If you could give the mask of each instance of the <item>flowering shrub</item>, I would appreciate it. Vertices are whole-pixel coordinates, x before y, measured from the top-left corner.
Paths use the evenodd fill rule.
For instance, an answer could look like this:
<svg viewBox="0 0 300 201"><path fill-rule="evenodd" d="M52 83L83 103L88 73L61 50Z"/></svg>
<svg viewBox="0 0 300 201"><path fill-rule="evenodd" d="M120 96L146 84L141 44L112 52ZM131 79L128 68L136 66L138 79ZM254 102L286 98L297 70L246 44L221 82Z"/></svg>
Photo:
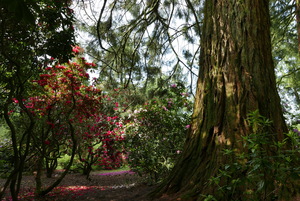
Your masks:
<svg viewBox="0 0 300 201"><path fill-rule="evenodd" d="M84 124L87 126L82 131L80 140L81 140L80 146L78 150L79 159L83 165L82 167L84 174L88 175L92 169L92 165L98 165L105 169L113 169L117 168L121 166L121 159L119 155L122 151L121 146L117 146L120 144L119 142L124 140L123 132L123 126L120 122L118 116L109 117L104 113L102 114L95 114L95 118L89 120L87 119Z"/></svg>
<svg viewBox="0 0 300 201"><path fill-rule="evenodd" d="M102 94L101 90L94 85L89 85L89 75L87 71L95 67L95 63L89 63L83 58L78 55L83 50L76 46L72 49L77 59L76 62L69 62L66 64L59 64L52 58L53 65L46 67L40 75L38 79L32 81L35 94L26 100L24 100L25 105L36 118L36 123L33 139L33 143L39 154L39 158L45 159L47 170L50 174L57 166L57 159L63 155L70 154L75 151L72 147L76 146L79 159L85 174L89 174L93 165L100 160L102 166L111 168L120 165L118 161L118 152L115 141L119 141L123 140L122 133L122 124L114 113L108 111L110 107L117 107L117 103L110 103L107 99L111 100L110 98ZM17 103L18 99L12 100Z"/></svg>
<svg viewBox="0 0 300 201"><path fill-rule="evenodd" d="M184 86L178 86L174 84L168 89L167 98L166 96L154 99L141 106L129 114L128 117L131 121L127 124L126 137L126 147L129 154L129 165L131 166L132 170L140 174L147 174L150 180L156 182L168 173L173 166L175 161L181 152L185 139L185 133L189 127L191 108L191 103L188 99L188 94L184 92Z"/></svg>
<svg viewBox="0 0 300 201"><path fill-rule="evenodd" d="M46 67L37 80L32 80L36 94L28 99L26 106L35 116L37 120L37 125L35 129L34 144L40 150L40 155L46 159L46 166L50 176L57 165L57 159L63 152L67 154L74 143L74 139L80 136L79 129L86 126L83 121L91 118L101 110L101 90L91 85L88 85L89 74L87 72L88 69L93 68L96 64L87 63L84 58L77 57L77 62L70 62L64 65L57 63L52 58L53 66ZM70 136L74 130L75 136Z"/></svg>

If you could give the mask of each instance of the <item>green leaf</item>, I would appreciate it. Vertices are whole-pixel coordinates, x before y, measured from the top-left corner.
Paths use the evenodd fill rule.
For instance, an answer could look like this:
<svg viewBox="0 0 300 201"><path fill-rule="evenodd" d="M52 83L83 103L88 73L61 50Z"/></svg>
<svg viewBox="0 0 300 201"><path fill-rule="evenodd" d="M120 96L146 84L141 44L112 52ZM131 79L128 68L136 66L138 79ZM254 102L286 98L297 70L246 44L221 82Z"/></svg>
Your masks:
<svg viewBox="0 0 300 201"><path fill-rule="evenodd" d="M286 156L288 157L285 157L285 160L290 163L292 160L290 156Z"/></svg>
<svg viewBox="0 0 300 201"><path fill-rule="evenodd" d="M7 9L11 12L15 14L15 18L21 21L22 20L25 22L35 25L35 18L32 12L29 7L38 8L39 10L39 8L36 3L37 2L31 1L30 2L31 4L28 3L23 0L2 0L4 5L6 5Z"/></svg>
<svg viewBox="0 0 300 201"><path fill-rule="evenodd" d="M258 182L258 187L257 191L261 191L263 189L265 185L265 181L262 180Z"/></svg>

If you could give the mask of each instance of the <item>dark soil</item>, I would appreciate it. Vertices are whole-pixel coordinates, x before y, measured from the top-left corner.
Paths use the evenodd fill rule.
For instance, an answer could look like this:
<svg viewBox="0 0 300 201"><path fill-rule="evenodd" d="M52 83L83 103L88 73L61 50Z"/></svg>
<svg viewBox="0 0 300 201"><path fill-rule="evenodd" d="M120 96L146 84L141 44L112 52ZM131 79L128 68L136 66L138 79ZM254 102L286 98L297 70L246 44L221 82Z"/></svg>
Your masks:
<svg viewBox="0 0 300 201"><path fill-rule="evenodd" d="M34 197L34 191L35 185L34 176L24 176L22 183L22 190L20 194L20 200L29 201L29 200L40 201L82 201L86 200L101 201L147 201L154 200L158 201L171 200L166 198L154 199L149 198L149 193L156 187L147 185L144 183L142 178L137 175L122 171L124 172L109 174L100 174L96 172L91 174L91 181L87 180L85 176L76 173L67 175L58 187L44 197L38 198ZM55 180L59 173L53 177L55 178L43 178L43 185L45 186L49 185ZM8 193L2 201L7 201L11 199ZM0 179L1 187L6 180Z"/></svg>

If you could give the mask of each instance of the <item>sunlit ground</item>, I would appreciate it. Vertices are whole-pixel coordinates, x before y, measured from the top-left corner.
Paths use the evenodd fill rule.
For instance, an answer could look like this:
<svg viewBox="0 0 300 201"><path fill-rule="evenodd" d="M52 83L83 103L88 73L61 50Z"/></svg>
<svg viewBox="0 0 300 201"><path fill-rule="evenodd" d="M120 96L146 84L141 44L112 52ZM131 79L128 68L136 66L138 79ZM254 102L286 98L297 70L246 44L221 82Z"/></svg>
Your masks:
<svg viewBox="0 0 300 201"><path fill-rule="evenodd" d="M37 198L34 193L36 189L32 188L23 188L19 195L19 200L30 201L47 201L64 200L64 198L68 198L72 199L81 200L80 198L82 198L82 200L89 200L88 196L86 195L91 195L99 191L103 191L111 189L128 188L135 186L135 182L130 184L123 185L103 186L75 186L77 185L71 186L63 186L57 187L52 191L46 195L47 196ZM129 170L123 170L125 171L111 172L105 172L97 174L95 175L106 176L112 176L124 174L135 174ZM13 199L10 197L5 197L7 198L2 199L2 201L10 201Z"/></svg>

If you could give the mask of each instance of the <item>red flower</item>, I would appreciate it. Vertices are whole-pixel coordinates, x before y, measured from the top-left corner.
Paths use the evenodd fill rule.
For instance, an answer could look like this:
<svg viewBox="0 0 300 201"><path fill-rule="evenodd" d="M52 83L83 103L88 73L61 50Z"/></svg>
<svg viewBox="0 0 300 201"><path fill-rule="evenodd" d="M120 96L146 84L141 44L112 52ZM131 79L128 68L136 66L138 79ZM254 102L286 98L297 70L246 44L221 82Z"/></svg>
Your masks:
<svg viewBox="0 0 300 201"><path fill-rule="evenodd" d="M47 85L47 80L38 80L37 82L40 86L44 86Z"/></svg>
<svg viewBox="0 0 300 201"><path fill-rule="evenodd" d="M66 69L66 67L64 66L56 66L57 69Z"/></svg>
<svg viewBox="0 0 300 201"><path fill-rule="evenodd" d="M12 99L14 103L19 103L19 102L16 98L12 98Z"/></svg>
<svg viewBox="0 0 300 201"><path fill-rule="evenodd" d="M90 63L86 62L85 64L89 66L95 67L97 65L94 63Z"/></svg>
<svg viewBox="0 0 300 201"><path fill-rule="evenodd" d="M27 108L34 108L34 104L32 103L26 103L28 104L24 106Z"/></svg>
<svg viewBox="0 0 300 201"><path fill-rule="evenodd" d="M41 74L40 77L42 78L46 77L44 78L48 77L51 77L51 75L47 74Z"/></svg>
<svg viewBox="0 0 300 201"><path fill-rule="evenodd" d="M51 122L47 121L46 123L52 127L50 128L54 128L56 126Z"/></svg>
<svg viewBox="0 0 300 201"><path fill-rule="evenodd" d="M48 105L46 108L46 110L48 110L52 109L53 106L52 105Z"/></svg>
<svg viewBox="0 0 300 201"><path fill-rule="evenodd" d="M76 54L78 54L80 51L80 47L78 46L74 46L72 49L72 51Z"/></svg>

